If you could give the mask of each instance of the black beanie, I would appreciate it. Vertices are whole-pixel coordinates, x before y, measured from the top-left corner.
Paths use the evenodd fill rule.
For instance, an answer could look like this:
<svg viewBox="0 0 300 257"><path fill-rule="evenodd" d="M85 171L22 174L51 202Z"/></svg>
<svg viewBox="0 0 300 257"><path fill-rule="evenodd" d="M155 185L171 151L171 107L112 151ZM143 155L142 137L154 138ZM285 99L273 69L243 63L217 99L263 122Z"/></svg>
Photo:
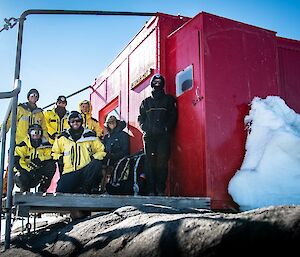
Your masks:
<svg viewBox="0 0 300 257"><path fill-rule="evenodd" d="M154 74L151 79L150 82L151 87L153 88L154 86L152 82L155 80L153 79L159 79L161 80L161 84L160 88L164 88L165 84L165 80L163 76L159 74Z"/></svg>
<svg viewBox="0 0 300 257"><path fill-rule="evenodd" d="M37 89L33 88L32 89L31 88L27 94L27 98L29 101L29 96L32 94L36 94L38 97L39 100L39 93Z"/></svg>
<svg viewBox="0 0 300 257"><path fill-rule="evenodd" d="M56 103L60 102L59 101L67 103L66 97L62 95L60 95L57 99Z"/></svg>
<svg viewBox="0 0 300 257"><path fill-rule="evenodd" d="M81 121L82 124L83 122L83 118L81 114L77 111L71 111L71 112L68 117L68 122L70 125L70 120L75 118L79 118Z"/></svg>

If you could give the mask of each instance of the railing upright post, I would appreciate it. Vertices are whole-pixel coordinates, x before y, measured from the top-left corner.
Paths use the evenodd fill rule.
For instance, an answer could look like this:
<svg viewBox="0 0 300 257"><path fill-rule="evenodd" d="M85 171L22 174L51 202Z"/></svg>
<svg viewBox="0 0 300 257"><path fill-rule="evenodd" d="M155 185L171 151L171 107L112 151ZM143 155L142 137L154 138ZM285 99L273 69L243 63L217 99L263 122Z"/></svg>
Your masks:
<svg viewBox="0 0 300 257"><path fill-rule="evenodd" d="M10 247L11 222L12 210L12 198L13 182L13 178L14 156L15 143L16 131L16 122L17 110L18 98L18 94L16 94L13 98L12 102L11 111L11 123L10 144L9 153L8 172L7 189L6 214L6 222L5 239L5 243L4 244L6 250ZM15 80L15 88L20 87L21 83L19 79Z"/></svg>

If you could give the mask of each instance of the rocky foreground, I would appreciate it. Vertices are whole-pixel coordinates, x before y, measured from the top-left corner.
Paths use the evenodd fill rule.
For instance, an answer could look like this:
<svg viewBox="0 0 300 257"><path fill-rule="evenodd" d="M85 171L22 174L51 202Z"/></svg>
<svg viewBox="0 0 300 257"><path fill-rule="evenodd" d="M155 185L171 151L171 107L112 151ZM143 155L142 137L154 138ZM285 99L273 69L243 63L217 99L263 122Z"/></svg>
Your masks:
<svg viewBox="0 0 300 257"><path fill-rule="evenodd" d="M300 247L300 206L283 206L263 208L235 214L222 213L205 210L179 210L167 208L160 206L146 206L139 208L129 206L118 209L108 214L98 214L88 218L71 222L64 220L41 229L34 234L17 236L12 239L11 249L1 253L1 257L52 256L120 256L124 257L147 256L267 256L298 256Z"/></svg>

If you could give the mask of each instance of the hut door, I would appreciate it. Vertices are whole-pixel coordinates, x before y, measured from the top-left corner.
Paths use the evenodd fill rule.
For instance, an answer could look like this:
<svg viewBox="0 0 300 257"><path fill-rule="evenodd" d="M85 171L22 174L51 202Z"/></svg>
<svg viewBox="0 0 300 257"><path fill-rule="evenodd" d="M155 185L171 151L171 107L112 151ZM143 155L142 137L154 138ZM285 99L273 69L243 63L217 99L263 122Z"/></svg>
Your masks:
<svg viewBox="0 0 300 257"><path fill-rule="evenodd" d="M204 151L205 147L204 140L204 108L201 84L200 67L200 32L194 29L186 34L171 38L168 45L170 49L168 56L169 69L168 73L168 85L170 80L173 80L172 85L175 85L175 89L170 88L170 92L175 91L177 99L178 115L178 120L177 127L174 134L174 138L172 148L172 156L170 164L170 173L169 180L170 191L171 195L188 196L205 196L205 181L204 158Z"/></svg>

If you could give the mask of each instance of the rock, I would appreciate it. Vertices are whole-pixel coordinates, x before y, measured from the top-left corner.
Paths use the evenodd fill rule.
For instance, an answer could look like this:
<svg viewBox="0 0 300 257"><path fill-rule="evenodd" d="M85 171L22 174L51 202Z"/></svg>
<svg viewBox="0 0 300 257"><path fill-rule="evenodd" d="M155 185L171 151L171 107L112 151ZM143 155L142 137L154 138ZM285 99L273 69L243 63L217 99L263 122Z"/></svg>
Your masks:
<svg viewBox="0 0 300 257"><path fill-rule="evenodd" d="M36 256L119 256L123 257L148 256L246 256L276 255L289 256L292 252L297 250L297 245L300 240L300 206L280 206L256 209L251 211L233 214L228 213L214 212L206 210L180 210L159 206L144 206L140 208L128 206L116 210L108 214L97 214L91 217L68 223L61 222L45 228L34 234L16 237L12 239L11 249L1 253L1 257Z"/></svg>

